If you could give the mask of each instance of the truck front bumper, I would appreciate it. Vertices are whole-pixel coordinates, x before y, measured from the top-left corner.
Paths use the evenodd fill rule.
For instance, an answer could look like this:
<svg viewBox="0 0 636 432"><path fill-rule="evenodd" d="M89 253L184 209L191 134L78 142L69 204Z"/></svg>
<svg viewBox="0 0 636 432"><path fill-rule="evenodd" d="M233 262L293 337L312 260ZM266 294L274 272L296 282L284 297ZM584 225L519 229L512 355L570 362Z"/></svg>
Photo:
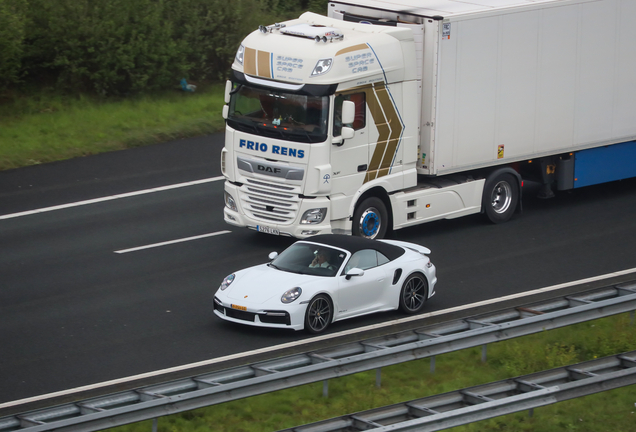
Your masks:
<svg viewBox="0 0 636 432"><path fill-rule="evenodd" d="M225 192L231 196L233 200L234 208L229 208L227 202L224 208L224 219L226 223L239 227L245 227L257 231L270 234L300 238L304 238L320 234L328 234L332 233L332 229L329 218L330 208L330 201L325 197L320 197L309 199L301 199L299 202L299 207L296 218L292 223L284 224L274 223L270 221L258 220L249 216L243 211L239 188L235 184L225 181ZM318 208L325 208L327 209L324 219L319 223L301 223L301 219L305 212Z"/></svg>

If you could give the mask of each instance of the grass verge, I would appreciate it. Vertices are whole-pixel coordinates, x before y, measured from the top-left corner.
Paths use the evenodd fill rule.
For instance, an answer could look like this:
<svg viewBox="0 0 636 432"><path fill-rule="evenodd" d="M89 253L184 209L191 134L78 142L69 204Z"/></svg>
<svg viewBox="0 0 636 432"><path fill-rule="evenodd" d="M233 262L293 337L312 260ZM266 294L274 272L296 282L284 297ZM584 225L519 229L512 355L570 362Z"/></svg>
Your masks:
<svg viewBox="0 0 636 432"><path fill-rule="evenodd" d="M489 345L487 363L481 363L481 347L472 348L436 357L436 372L431 375L429 359L425 359L388 367L382 369L382 388L375 388L375 370L329 381L329 398L322 398L322 383L316 383L159 418L158 432L226 432L255 432L279 430L356 412L455 390L636 349L636 327L631 325L629 314L615 316ZM622 388L535 409L531 418L526 411L479 422L451 429L455 431L540 431L544 432L571 431L601 431L626 432L636 430L636 385ZM148 432L152 430L152 420L110 429L111 432Z"/></svg>
<svg viewBox="0 0 636 432"><path fill-rule="evenodd" d="M171 91L156 95L105 101L83 97L73 98L48 95L22 98L10 103L0 106L0 170L4 170L161 142L182 137L201 135L222 130L224 123L222 115L224 85L217 84L198 89L195 93Z"/></svg>

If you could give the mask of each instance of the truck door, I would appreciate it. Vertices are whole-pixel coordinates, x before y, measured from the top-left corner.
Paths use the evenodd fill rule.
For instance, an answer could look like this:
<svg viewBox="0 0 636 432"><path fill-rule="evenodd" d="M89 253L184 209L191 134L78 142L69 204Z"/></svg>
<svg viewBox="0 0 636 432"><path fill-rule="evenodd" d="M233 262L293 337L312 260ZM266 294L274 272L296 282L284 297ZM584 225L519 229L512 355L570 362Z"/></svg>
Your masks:
<svg viewBox="0 0 636 432"><path fill-rule="evenodd" d="M333 124L333 137L337 140L341 135L342 124L340 120L342 111L342 101L347 100L354 102L356 107L354 123L345 126L352 127L355 132L354 137L337 144L332 145L331 154L332 178L332 193L343 193L348 196L353 195L362 184L368 167L369 155L369 149L368 134L366 128L367 109L366 104L366 96L364 92L337 94L335 100Z"/></svg>

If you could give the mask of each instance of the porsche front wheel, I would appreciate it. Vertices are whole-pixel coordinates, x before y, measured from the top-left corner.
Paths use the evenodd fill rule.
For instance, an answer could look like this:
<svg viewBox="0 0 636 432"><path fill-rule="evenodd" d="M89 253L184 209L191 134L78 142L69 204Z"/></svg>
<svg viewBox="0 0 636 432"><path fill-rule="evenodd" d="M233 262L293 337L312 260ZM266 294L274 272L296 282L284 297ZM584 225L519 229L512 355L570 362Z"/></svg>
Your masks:
<svg viewBox="0 0 636 432"><path fill-rule="evenodd" d="M332 306L330 300L324 295L318 295L311 300L308 305L305 316L305 330L311 333L315 334L323 332L330 324L333 316Z"/></svg>
<svg viewBox="0 0 636 432"><path fill-rule="evenodd" d="M400 294L400 310L407 314L414 314L420 312L426 301L428 294L428 284L426 279L422 274L416 273L407 278L402 287Z"/></svg>

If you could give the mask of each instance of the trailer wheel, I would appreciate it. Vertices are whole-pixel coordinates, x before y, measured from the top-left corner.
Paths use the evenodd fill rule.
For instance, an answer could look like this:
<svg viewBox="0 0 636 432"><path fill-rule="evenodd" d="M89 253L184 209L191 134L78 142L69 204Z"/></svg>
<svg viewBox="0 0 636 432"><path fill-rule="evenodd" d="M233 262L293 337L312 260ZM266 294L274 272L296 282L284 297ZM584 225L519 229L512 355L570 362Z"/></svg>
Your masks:
<svg viewBox="0 0 636 432"><path fill-rule="evenodd" d="M486 180L482 200L482 207L486 216L491 222L496 224L508 221L512 216L517 206L519 199L519 189L516 178L511 173L500 173L494 175Z"/></svg>
<svg viewBox="0 0 636 432"><path fill-rule="evenodd" d="M356 207L353 217L352 234L356 236L364 237L374 239L378 239L382 238L386 235L388 222L388 215L386 207L383 201L376 197L369 197Z"/></svg>

